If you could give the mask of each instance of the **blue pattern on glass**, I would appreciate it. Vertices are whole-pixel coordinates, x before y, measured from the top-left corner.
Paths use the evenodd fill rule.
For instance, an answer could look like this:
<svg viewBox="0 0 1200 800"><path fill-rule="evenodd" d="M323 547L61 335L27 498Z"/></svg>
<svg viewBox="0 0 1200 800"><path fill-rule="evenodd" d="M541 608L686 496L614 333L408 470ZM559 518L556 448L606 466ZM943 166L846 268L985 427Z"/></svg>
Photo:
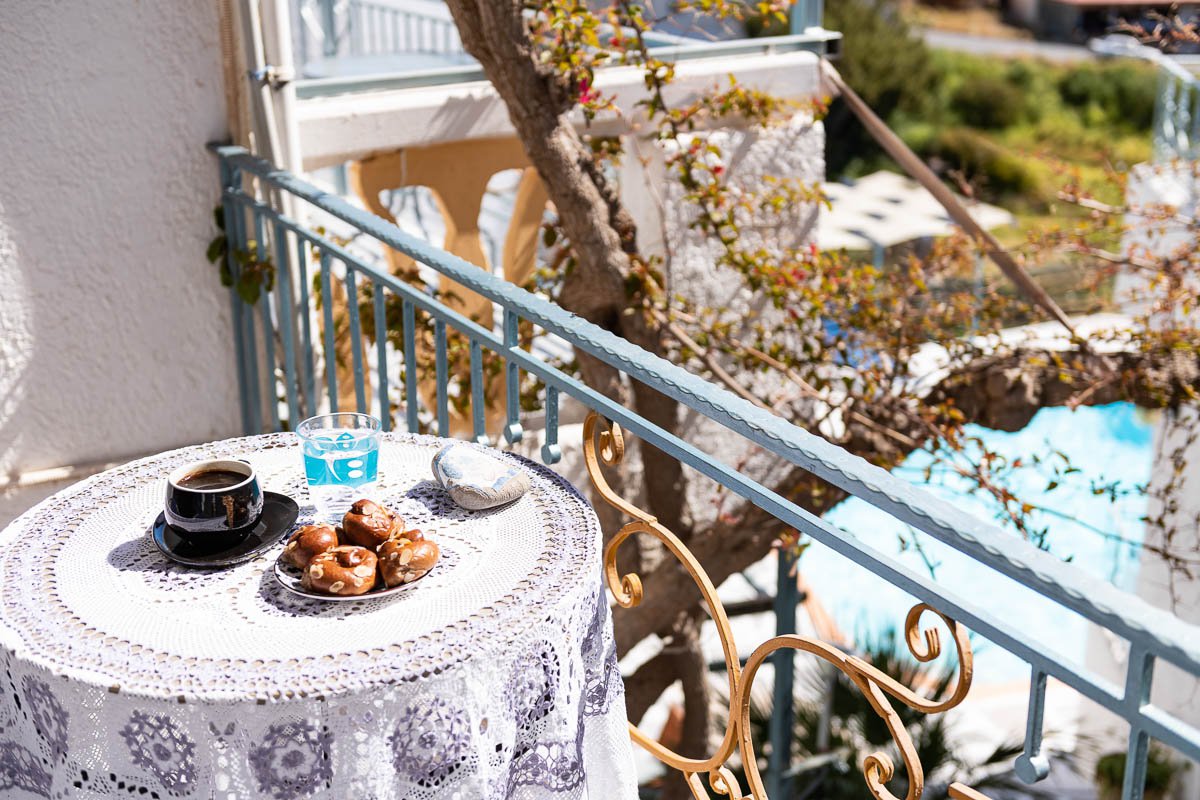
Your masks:
<svg viewBox="0 0 1200 800"><path fill-rule="evenodd" d="M297 430L301 440L306 479L310 495L319 516L331 520L339 518L355 500L371 496L376 485L380 439L380 421L368 415L341 413L315 417L301 423Z"/></svg>
<svg viewBox="0 0 1200 800"><path fill-rule="evenodd" d="M304 457L306 478L309 486L333 485L354 487L374 482L377 476L378 454L378 436L369 431L329 431L333 435L317 436L304 443Z"/></svg>

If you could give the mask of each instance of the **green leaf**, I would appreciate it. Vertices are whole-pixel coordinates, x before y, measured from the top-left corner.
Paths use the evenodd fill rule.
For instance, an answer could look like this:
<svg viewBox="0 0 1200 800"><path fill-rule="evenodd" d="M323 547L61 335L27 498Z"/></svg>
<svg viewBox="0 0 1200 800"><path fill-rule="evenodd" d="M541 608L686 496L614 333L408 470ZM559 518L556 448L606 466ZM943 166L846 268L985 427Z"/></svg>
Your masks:
<svg viewBox="0 0 1200 800"><path fill-rule="evenodd" d="M221 204L214 207L213 215L214 213L214 222L217 228L224 232L225 230L224 208Z"/></svg>
<svg viewBox="0 0 1200 800"><path fill-rule="evenodd" d="M224 255L226 247L226 236L218 236L211 240L206 251L206 258L210 263L214 263Z"/></svg>
<svg viewBox="0 0 1200 800"><path fill-rule="evenodd" d="M259 279L253 274L249 272L245 272L239 278L237 283L236 290L240 298L247 304L252 305L256 303L260 294L259 283Z"/></svg>

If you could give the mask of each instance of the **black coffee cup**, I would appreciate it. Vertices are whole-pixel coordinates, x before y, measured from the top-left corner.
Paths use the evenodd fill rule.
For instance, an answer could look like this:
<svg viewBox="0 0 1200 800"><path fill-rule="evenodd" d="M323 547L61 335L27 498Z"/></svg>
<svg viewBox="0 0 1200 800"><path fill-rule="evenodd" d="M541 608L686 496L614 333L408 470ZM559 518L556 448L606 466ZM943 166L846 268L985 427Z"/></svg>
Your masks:
<svg viewBox="0 0 1200 800"><path fill-rule="evenodd" d="M184 465L168 475L164 515L166 522L185 538L199 544L211 540L213 544L224 543L246 536L261 517L263 508L263 494L253 468L247 461L228 459L213 459Z"/></svg>

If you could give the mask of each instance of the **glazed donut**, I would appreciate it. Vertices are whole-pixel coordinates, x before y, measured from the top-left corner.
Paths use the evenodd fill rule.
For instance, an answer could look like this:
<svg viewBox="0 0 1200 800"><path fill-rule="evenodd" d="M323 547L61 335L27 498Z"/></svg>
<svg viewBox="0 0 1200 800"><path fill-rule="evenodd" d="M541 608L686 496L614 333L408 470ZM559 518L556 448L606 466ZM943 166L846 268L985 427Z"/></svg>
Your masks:
<svg viewBox="0 0 1200 800"><path fill-rule="evenodd" d="M338 546L324 552L312 559L304 569L302 586L306 589L332 595L349 596L364 594L374 588L377 578L377 557L370 549L356 546Z"/></svg>
<svg viewBox="0 0 1200 800"><path fill-rule="evenodd" d="M374 550L392 536L402 531L404 527L404 520L386 508L367 499L360 499L353 504L348 512L344 515L342 527L345 535L344 539L349 544L365 547Z"/></svg>
<svg viewBox="0 0 1200 800"><path fill-rule="evenodd" d="M281 557L287 563L302 569L316 556L338 546L339 542L338 535L334 528L328 525L307 525L293 533L284 549Z"/></svg>
<svg viewBox="0 0 1200 800"><path fill-rule="evenodd" d="M422 539L414 541L406 537L410 531L384 542L379 548L378 555L379 573L388 588L414 581L424 576L439 561L440 549L435 542Z"/></svg>

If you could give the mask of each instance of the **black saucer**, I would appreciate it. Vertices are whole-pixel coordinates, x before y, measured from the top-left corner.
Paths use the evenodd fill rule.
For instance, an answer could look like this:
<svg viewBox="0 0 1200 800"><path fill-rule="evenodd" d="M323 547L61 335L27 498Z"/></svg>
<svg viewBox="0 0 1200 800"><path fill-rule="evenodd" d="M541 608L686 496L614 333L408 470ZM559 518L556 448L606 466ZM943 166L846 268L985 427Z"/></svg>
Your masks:
<svg viewBox="0 0 1200 800"><path fill-rule="evenodd" d="M184 565L203 568L215 568L229 566L246 561L260 554L282 539L291 529L299 514L299 508L296 502L286 495L264 490L263 512L259 521L245 538L228 545L200 545L187 541L171 526L166 524L164 516L161 512L155 521L153 529L153 539L157 547L168 559Z"/></svg>

